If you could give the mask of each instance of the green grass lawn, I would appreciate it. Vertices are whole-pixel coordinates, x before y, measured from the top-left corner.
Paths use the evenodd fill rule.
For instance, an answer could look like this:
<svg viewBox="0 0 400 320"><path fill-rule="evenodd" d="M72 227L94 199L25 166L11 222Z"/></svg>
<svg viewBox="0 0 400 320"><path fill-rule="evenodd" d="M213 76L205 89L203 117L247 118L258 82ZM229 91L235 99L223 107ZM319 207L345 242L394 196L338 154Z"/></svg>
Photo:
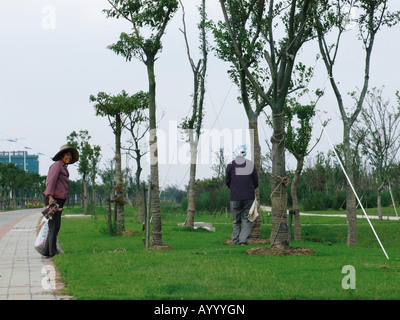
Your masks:
<svg viewBox="0 0 400 320"><path fill-rule="evenodd" d="M358 247L346 246L347 227L345 218L313 217L302 217L302 234L305 242L292 242L291 246L313 249L317 252L311 255L289 256L245 255L246 251L253 247L267 247L268 245L239 246L225 245L224 240L230 238L232 230L231 216L203 214L195 217L196 221L212 222L216 232L183 228L176 225L185 221L185 215L178 207L165 209L163 215L163 242L174 250L154 250L146 251L142 241L144 234L133 209L126 208L126 230L139 232L137 236L113 237L108 235L104 216L100 212L97 220L90 218L63 218L59 237L60 245L66 253L53 258L66 286L65 293L79 300L92 299L105 299L109 300L136 299L148 300L163 299L205 300L224 299L235 300L258 299L400 299L400 223L396 221L376 221L372 222L390 258L387 260L365 219L358 219ZM356 289L343 290L342 279L347 275L341 271L346 264L354 266L356 273ZM271 229L270 218L264 213L261 238L269 238ZM75 211L66 209L64 215Z"/></svg>

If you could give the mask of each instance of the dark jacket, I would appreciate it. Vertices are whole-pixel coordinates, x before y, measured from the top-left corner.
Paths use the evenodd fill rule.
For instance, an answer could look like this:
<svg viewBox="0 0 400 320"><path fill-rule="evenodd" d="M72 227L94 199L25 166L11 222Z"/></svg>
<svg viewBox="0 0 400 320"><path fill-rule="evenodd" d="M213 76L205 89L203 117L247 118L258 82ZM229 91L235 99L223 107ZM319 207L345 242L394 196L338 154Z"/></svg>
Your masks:
<svg viewBox="0 0 400 320"><path fill-rule="evenodd" d="M238 157L227 165L226 174L226 184L231 192L230 199L231 201L248 200L255 200L255 190L258 186L258 175L257 171L253 162L249 160L242 157Z"/></svg>

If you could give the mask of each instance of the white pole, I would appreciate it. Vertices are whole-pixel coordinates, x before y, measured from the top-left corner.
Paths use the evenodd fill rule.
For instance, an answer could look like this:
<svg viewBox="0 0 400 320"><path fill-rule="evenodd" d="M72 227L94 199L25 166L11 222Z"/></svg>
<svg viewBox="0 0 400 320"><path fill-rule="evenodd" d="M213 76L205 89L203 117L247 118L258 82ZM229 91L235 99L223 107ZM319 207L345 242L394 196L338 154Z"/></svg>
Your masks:
<svg viewBox="0 0 400 320"><path fill-rule="evenodd" d="M325 127L323 127L323 130L331 146L343 172L344 173L349 184L366 218L367 219L369 224L385 255L388 260L389 260L389 258L381 242L372 225L358 196L353 186L351 181L348 176L340 159L331 141L329 136L326 132Z"/></svg>
<svg viewBox="0 0 400 320"><path fill-rule="evenodd" d="M394 199L392 194L390 182L389 183L389 189L392 202L394 210L395 210L396 215L398 219L399 220L400 220L398 215L397 212L397 211Z"/></svg>
<svg viewBox="0 0 400 320"><path fill-rule="evenodd" d="M151 182L149 182L148 189L147 205L146 216L146 231L145 229L146 234L146 238L145 242L146 246L146 250L149 250L150 242L150 219L151 195ZM146 201L145 190L144 191L144 201Z"/></svg>

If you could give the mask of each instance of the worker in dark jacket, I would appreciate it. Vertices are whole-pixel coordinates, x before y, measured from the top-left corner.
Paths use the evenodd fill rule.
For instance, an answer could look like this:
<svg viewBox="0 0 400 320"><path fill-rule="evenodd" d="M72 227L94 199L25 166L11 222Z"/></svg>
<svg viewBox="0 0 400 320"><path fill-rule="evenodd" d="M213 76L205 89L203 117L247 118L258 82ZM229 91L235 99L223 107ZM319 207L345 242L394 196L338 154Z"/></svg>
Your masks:
<svg viewBox="0 0 400 320"><path fill-rule="evenodd" d="M246 155L246 148L243 146L239 148L238 156L232 162L227 165L226 174L226 184L230 190L230 198L233 217L233 226L232 241L234 245L247 244L249 239L253 223L248 220L249 211L255 199L255 190L258 186L258 174L253 162L244 158Z"/></svg>

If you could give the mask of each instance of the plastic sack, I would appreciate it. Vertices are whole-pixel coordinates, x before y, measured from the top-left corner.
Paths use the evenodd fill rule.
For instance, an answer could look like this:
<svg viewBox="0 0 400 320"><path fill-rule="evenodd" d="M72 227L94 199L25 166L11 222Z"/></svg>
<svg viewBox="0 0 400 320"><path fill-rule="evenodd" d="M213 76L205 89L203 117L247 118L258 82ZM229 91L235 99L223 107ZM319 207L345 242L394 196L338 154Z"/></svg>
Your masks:
<svg viewBox="0 0 400 320"><path fill-rule="evenodd" d="M45 246L48 235L48 219L44 218L43 218L41 222L41 226L38 234L35 241L34 246L37 251L41 254L43 255L44 254Z"/></svg>
<svg viewBox="0 0 400 320"><path fill-rule="evenodd" d="M45 217L44 217L40 220L39 227L39 231L36 238L34 245L35 249L42 255L44 255L46 242L47 240L49 230L48 223L49 220ZM56 245L58 253L64 253L60 246L57 237L57 243Z"/></svg>
<svg viewBox="0 0 400 320"><path fill-rule="evenodd" d="M248 218L248 219L250 222L254 222L256 220L259 215L258 210L258 204L256 199L255 199L249 211Z"/></svg>

